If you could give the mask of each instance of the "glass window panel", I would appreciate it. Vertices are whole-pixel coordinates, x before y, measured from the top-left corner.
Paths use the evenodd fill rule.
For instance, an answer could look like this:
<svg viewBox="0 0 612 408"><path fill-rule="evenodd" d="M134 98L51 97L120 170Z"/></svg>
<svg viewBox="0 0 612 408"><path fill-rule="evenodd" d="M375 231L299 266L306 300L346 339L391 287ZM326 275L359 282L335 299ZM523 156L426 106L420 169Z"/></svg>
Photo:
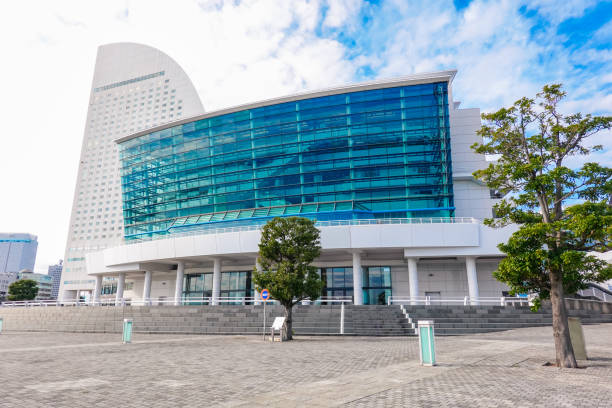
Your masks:
<svg viewBox="0 0 612 408"><path fill-rule="evenodd" d="M212 286L213 274L211 273L206 273L208 274L204 274L204 290L207 291L212 291Z"/></svg>
<svg viewBox="0 0 612 408"><path fill-rule="evenodd" d="M239 289L239 273L234 272L230 272L232 273L229 273L230 277L230 290L235 290Z"/></svg>
<svg viewBox="0 0 612 408"><path fill-rule="evenodd" d="M221 273L221 290L229 290L230 288L230 284L231 274L227 272L223 272L225 273Z"/></svg>
<svg viewBox="0 0 612 408"><path fill-rule="evenodd" d="M256 217L267 216L269 211L269 208L259 208L255 210L254 211L253 216Z"/></svg>
<svg viewBox="0 0 612 408"><path fill-rule="evenodd" d="M229 212L225 214L224 220L235 219L238 217L239 212L237 211L231 211L233 212Z"/></svg>
<svg viewBox="0 0 612 408"><path fill-rule="evenodd" d="M307 213L316 212L317 206L316 204L308 204L306 205L302 205L300 213Z"/></svg>
<svg viewBox="0 0 612 408"><path fill-rule="evenodd" d="M205 214L207 215L202 215L198 220L199 223L208 222L212 216L212 214Z"/></svg>
<svg viewBox="0 0 612 408"><path fill-rule="evenodd" d="M220 212L222 213L216 213L211 216L210 221L218 221L223 220L225 216L225 212Z"/></svg>
<svg viewBox="0 0 612 408"><path fill-rule="evenodd" d="M344 284L346 288L353 287L353 269L351 268L343 268L345 269L345 273L344 275L345 279L345 283Z"/></svg>

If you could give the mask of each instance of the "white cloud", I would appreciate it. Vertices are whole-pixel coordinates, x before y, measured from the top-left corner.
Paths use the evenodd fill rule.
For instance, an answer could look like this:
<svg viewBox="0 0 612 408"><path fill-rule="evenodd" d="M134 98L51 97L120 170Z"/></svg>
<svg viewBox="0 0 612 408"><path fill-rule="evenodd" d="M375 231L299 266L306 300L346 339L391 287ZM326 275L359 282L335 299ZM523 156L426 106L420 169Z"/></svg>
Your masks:
<svg viewBox="0 0 612 408"><path fill-rule="evenodd" d="M362 5L362 0L329 0L328 9L323 24L324 26L337 28L347 24L348 20L355 16L358 12Z"/></svg>
<svg viewBox="0 0 612 408"><path fill-rule="evenodd" d="M121 41L139 42L159 48L177 61L194 81L207 110L353 81L356 77L369 76L382 77L458 67L453 94L467 107L478 106L488 111L513 102L517 97L534 94L544 83L564 82L573 98L567 108L610 114L611 96L601 90L602 78L575 67L580 63L594 66L612 61L611 49L587 45L575 50L565 49L555 31L556 24L564 19L581 16L594 2L540 0L525 4L550 20L550 26L530 36L534 21L519 11L520 3L509 0L491 1L476 0L458 13L447 0L420 1L388 0L379 4L350 0L242 0L173 1L147 0L88 2L77 0L12 2L0 16L0 45L5 56L0 72L4 84L0 107L4 119L0 151L0 165L4 195L0 203L0 225L3 231L31 232L40 236L38 271L63 256L79 154L97 45ZM603 42L609 35L609 23L595 34L593 41ZM369 17L367 26L362 24L364 13Z"/></svg>
<svg viewBox="0 0 612 408"><path fill-rule="evenodd" d="M577 18L582 16L586 10L596 5L598 1L596 0L565 0L561 1L557 0L530 0L524 2L528 9L537 10L539 14L545 17L554 24L557 24L569 18Z"/></svg>

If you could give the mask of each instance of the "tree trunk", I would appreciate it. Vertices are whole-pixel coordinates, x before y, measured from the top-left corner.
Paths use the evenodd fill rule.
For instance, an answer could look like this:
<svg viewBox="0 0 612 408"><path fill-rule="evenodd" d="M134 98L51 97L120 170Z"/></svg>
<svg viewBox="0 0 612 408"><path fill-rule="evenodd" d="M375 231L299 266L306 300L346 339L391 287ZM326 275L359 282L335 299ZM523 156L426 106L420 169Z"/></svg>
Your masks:
<svg viewBox="0 0 612 408"><path fill-rule="evenodd" d="M556 362L558 367L569 368L577 368L577 364L575 359L573 347L571 343L567 310L565 306L563 284L560 272L551 271L550 275L551 287L550 295L552 307L553 331L556 355Z"/></svg>
<svg viewBox="0 0 612 408"><path fill-rule="evenodd" d="M292 340L292 311L293 305L289 305L291 306L285 306L285 323L283 329L283 339L286 340Z"/></svg>

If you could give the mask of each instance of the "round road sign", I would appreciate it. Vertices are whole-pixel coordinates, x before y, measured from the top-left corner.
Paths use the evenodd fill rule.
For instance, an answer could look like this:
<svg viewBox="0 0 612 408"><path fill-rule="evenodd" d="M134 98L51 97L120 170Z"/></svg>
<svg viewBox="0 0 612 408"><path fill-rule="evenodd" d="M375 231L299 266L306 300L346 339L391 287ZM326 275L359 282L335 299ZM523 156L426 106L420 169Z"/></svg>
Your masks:
<svg viewBox="0 0 612 408"><path fill-rule="evenodd" d="M269 289L263 289L260 293L261 299L264 300L268 300L270 298L270 294L268 290Z"/></svg>

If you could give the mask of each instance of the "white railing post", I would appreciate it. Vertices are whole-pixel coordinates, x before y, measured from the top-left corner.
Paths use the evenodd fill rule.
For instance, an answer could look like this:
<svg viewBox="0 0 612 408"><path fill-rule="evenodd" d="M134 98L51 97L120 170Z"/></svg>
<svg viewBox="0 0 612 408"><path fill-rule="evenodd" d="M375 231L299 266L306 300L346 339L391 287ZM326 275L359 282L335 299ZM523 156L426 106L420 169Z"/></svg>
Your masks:
<svg viewBox="0 0 612 408"><path fill-rule="evenodd" d="M501 306L505 306L505 297L502 296L500 300L500 304Z"/></svg>
<svg viewBox="0 0 612 408"><path fill-rule="evenodd" d="M430 296L426 296L425 299L425 303L426 305L430 305L431 304L430 301Z"/></svg>
<svg viewBox="0 0 612 408"><path fill-rule="evenodd" d="M340 334L344 335L344 330L345 312L345 308L344 301L341 301L341 307L340 326Z"/></svg>
<svg viewBox="0 0 612 408"><path fill-rule="evenodd" d="M466 296L464 298L464 306L467 306L469 303L469 298L470 297Z"/></svg>

